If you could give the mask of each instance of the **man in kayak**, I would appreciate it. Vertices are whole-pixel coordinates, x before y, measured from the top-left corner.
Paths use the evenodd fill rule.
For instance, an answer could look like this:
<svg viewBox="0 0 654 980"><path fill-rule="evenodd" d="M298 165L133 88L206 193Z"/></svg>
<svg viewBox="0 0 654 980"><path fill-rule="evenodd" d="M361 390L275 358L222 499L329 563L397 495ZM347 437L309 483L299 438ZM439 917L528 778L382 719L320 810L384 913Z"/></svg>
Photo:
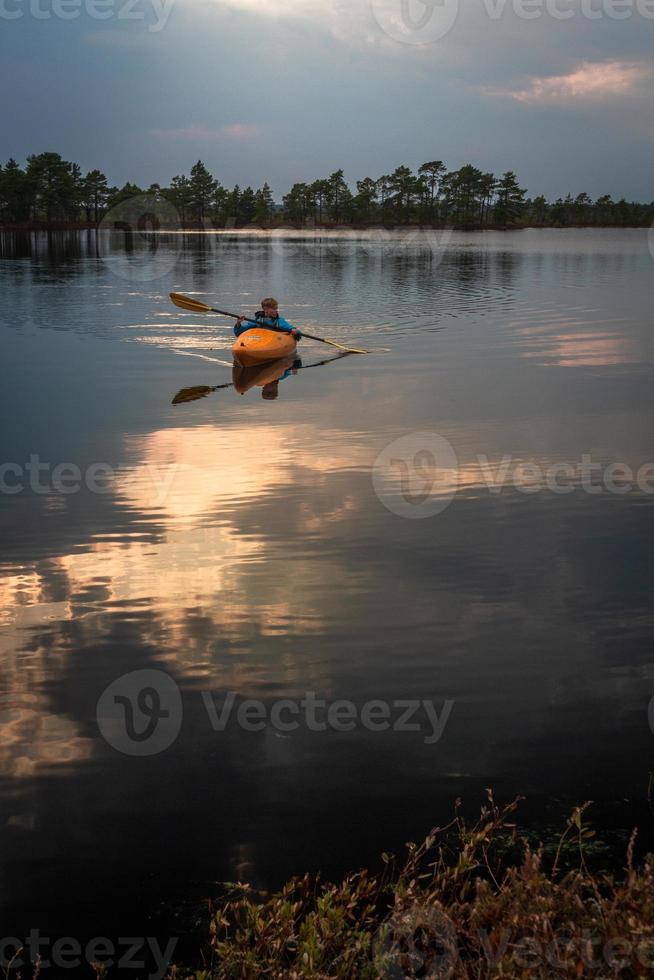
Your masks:
<svg viewBox="0 0 654 980"><path fill-rule="evenodd" d="M255 314L256 321L259 326L284 330L290 332L296 340L301 339L301 332L279 315L279 305L276 299L270 297L263 300L261 304L262 309ZM252 328L252 323L250 322L243 326L243 322L248 320L247 315L243 314L237 319L234 329L235 336L240 336L244 331Z"/></svg>

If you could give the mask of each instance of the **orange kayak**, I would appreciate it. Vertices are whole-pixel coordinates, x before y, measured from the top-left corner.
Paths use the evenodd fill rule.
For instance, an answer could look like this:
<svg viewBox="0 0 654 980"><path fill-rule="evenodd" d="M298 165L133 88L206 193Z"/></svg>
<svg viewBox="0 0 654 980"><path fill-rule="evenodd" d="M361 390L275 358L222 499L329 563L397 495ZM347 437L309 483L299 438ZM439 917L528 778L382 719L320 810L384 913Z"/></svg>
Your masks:
<svg viewBox="0 0 654 980"><path fill-rule="evenodd" d="M248 367L268 361L291 356L295 353L297 346L295 339L289 332L272 331L264 328L252 327L237 337L232 349L235 359L244 367Z"/></svg>

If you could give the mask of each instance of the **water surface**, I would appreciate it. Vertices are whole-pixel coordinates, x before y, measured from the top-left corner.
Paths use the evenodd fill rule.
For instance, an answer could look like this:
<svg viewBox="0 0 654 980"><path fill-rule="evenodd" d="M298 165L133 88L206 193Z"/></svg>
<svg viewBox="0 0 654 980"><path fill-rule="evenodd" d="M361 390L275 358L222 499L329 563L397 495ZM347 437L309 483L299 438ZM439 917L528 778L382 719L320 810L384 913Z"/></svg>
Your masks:
<svg viewBox="0 0 654 980"><path fill-rule="evenodd" d="M646 712L654 690L652 655L653 496L617 473L617 493L602 484L607 465L621 462L635 474L654 459L653 265L645 231L532 231L512 234L323 236L172 235L134 246L82 234L2 240L0 271L2 458L6 486L23 490L1 493L2 910L9 932L142 934L145 928L175 929L174 910L192 908L227 879L274 887L292 873L321 869L328 877L370 862L448 820L457 796L474 813L489 785L502 800L525 794L525 818L541 827L588 798L603 828L649 830L647 792L653 737ZM275 402L225 389L182 406L170 404L180 387L229 383L231 327L227 320L183 314L168 303L169 290L183 291L228 309L252 311L263 294L278 295L286 318L313 333L377 349L372 356L344 358L285 378ZM212 730L201 692L274 702L315 696L355 702L423 699L454 704L441 739L426 745L426 731L276 731ZM95 712L99 697L114 680L141 668L165 671L181 691L184 724L169 749L143 758L124 755L101 736ZM413 520L424 472L375 484L375 459L396 439L407 436L418 453L427 433L446 438L457 456L458 472L431 472L434 495L457 491L440 514ZM511 467L569 465L565 492L525 492L532 470L490 493L488 479L508 457ZM52 471L60 463L112 468L103 493L53 491ZM325 359L326 348L304 341L303 366ZM600 467L585 488L580 468L586 456ZM26 465L46 465L32 487Z"/></svg>

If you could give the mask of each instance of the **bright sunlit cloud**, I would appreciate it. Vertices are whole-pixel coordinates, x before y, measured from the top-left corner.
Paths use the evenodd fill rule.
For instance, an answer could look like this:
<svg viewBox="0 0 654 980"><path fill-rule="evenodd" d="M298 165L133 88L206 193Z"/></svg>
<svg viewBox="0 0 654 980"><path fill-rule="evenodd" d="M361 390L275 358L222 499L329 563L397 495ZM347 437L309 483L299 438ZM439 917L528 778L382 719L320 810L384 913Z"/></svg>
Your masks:
<svg viewBox="0 0 654 980"><path fill-rule="evenodd" d="M313 0L213 0L213 2L220 2L221 5L273 17L296 15L304 15L320 10L322 6Z"/></svg>
<svg viewBox="0 0 654 980"><path fill-rule="evenodd" d="M482 89L489 95L509 98L522 103L559 106L563 107L581 101L614 99L635 94L644 81L649 81L654 75L654 69L647 64L612 61L601 63L584 63L568 74L554 76L532 77L527 85L520 88L503 87Z"/></svg>
<svg viewBox="0 0 654 980"><path fill-rule="evenodd" d="M268 24L273 27L275 21L292 22L301 29L316 29L348 47L363 50L380 47L399 55L403 53L404 45L397 45L376 23L372 11L371 0L276 0L189 0L196 3L196 10L206 13L213 11L217 13L228 11L251 15L252 19L260 18L264 33Z"/></svg>

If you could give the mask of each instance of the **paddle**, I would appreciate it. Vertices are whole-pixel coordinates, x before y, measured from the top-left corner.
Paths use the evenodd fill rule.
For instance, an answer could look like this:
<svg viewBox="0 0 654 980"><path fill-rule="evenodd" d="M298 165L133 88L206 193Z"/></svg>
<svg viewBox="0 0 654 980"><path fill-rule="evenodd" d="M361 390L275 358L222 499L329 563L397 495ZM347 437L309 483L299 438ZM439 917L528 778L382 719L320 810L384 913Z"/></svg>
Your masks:
<svg viewBox="0 0 654 980"><path fill-rule="evenodd" d="M183 389L176 395L172 402L173 406L201 399L218 390L232 387L231 383L217 386L196 386Z"/></svg>
<svg viewBox="0 0 654 980"><path fill-rule="evenodd" d="M239 320L239 315L215 308L196 300L178 293L171 293L170 298L175 305L189 312L202 313L215 313ZM320 337L301 331L304 337L330 345L349 353L368 354L368 350L347 347L330 339ZM274 327L259 323L255 320L248 318L243 319L255 326L280 332L289 332L281 328Z"/></svg>

